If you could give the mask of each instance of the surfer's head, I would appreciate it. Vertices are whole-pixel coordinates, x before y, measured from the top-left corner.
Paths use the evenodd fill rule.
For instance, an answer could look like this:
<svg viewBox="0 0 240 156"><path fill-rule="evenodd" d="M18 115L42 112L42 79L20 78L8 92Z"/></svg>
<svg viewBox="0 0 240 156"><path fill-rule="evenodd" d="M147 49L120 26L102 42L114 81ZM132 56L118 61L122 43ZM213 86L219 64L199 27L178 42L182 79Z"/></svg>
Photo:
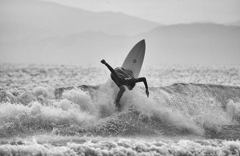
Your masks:
<svg viewBox="0 0 240 156"><path fill-rule="evenodd" d="M135 79L127 79L126 81L126 85L130 91L131 90L135 87L136 82Z"/></svg>

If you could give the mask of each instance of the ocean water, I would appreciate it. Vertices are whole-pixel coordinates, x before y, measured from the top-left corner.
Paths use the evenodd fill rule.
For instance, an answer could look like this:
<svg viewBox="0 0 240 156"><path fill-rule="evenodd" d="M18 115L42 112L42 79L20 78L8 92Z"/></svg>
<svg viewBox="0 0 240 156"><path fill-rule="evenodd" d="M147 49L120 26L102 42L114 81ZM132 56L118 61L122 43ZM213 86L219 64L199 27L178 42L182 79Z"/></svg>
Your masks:
<svg viewBox="0 0 240 156"><path fill-rule="evenodd" d="M141 76L145 76L148 81L150 96L146 96L144 84L137 84L134 90L125 92L120 102L123 107L121 113L115 110L114 102L118 89L109 77L109 71L101 65L83 67L75 65L47 65L1 64L0 73L0 155L240 155L240 66L233 65L223 66L216 65L212 66L151 66L142 68Z"/></svg>

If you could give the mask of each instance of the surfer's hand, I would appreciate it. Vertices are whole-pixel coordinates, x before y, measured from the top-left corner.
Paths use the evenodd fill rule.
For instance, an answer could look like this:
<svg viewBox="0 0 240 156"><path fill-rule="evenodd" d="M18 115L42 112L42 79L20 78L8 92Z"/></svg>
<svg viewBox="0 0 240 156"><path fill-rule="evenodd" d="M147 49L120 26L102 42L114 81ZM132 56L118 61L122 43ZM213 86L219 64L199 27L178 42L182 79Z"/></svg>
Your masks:
<svg viewBox="0 0 240 156"><path fill-rule="evenodd" d="M148 89L146 89L146 93L147 97L149 97L149 93Z"/></svg>
<svg viewBox="0 0 240 156"><path fill-rule="evenodd" d="M101 61L102 64L106 64L106 62L103 58Z"/></svg>

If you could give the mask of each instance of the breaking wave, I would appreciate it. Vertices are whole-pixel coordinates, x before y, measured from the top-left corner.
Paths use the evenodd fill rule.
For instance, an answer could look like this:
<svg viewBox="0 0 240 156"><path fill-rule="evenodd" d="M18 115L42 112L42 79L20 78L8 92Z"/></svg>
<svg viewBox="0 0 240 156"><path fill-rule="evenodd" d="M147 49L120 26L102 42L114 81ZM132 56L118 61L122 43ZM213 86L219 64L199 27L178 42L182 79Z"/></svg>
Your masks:
<svg viewBox="0 0 240 156"><path fill-rule="evenodd" d="M240 121L240 87L227 86L207 84L187 84L179 83L164 87L155 87L149 88L150 92L150 98L146 96L144 88L136 86L133 91L126 91L123 96L120 102L123 107L121 112L115 111L114 100L119 88L117 88L110 79L107 83L96 86L89 86L85 85L73 88L61 88L57 89L44 87L37 87L31 90L2 90L0 94L0 136L3 137L36 133L48 133L64 135L93 136L91 135L106 136L167 136L192 135L208 137L210 134L220 132L223 126L230 125L239 125Z"/></svg>

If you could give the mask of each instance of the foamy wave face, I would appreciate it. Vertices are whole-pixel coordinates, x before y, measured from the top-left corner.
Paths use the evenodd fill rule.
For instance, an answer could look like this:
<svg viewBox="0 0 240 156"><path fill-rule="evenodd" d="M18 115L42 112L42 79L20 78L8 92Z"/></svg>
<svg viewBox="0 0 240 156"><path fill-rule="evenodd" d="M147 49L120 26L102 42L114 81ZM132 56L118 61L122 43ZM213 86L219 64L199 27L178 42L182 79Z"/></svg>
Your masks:
<svg viewBox="0 0 240 156"><path fill-rule="evenodd" d="M113 82L110 80L96 88L90 88L85 89L76 88L63 92L61 99L55 99L54 94L54 89L45 87L37 87L32 90L15 92L13 93L9 92L4 95L4 99L0 105L0 116L1 130L0 135L4 136L21 133L30 133L41 130L58 134L99 135L130 135L134 134L155 135L171 135L192 134L203 135L208 130L219 131L222 125L230 125L239 124L239 104L231 101L226 105L226 109L223 109L222 104L205 92L197 92L193 89L174 92L168 92L159 88L150 91L150 97L146 96L145 89L136 86L132 91L126 90L120 102L123 108L122 112L117 112L115 109L114 101L119 90Z"/></svg>

